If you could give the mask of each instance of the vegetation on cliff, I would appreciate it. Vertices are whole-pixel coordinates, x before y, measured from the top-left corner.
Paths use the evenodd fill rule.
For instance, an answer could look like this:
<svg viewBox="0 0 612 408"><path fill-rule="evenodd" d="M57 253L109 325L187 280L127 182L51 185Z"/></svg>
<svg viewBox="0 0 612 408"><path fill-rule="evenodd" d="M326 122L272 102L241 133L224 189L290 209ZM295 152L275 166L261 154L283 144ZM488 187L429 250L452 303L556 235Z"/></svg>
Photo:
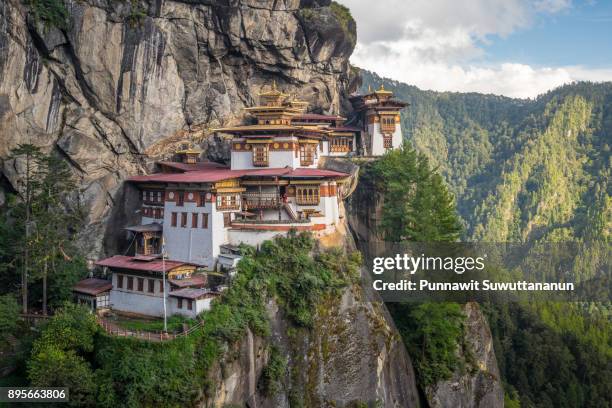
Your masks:
<svg viewBox="0 0 612 408"><path fill-rule="evenodd" d="M382 218L380 224L385 241L393 242L413 241L420 242L452 242L457 240L461 232L461 226L456 212L454 200L441 176L430 166L428 158L407 145L402 148L387 153L382 158L363 167L361 173L362 180L376 186L376 193L382 197ZM463 371L467 364L457 351L464 343L460 340L465 336L464 317L460 305L453 303L418 303L388 303L387 306L396 324L404 342L415 364L419 384L423 387L432 385L439 381L450 378L455 370Z"/></svg>
<svg viewBox="0 0 612 408"><path fill-rule="evenodd" d="M363 86L383 84L400 98L412 104L402 115L402 129L416 150L425 155L437 166L457 198L457 206L465 227L463 239L487 242L523 242L531 245L533 254L541 250L543 243L572 241L579 243L584 250L576 254L572 274L580 280L592 278L592 266L597 265L604 270L609 255L610 232L612 228L612 197L610 139L612 132L612 84L581 83L564 86L532 100L520 100L491 95L451 93L425 91L363 71ZM609 360L612 348L612 328L610 324L610 302L577 304L555 303L532 305L491 305L487 308L501 372L506 384L508 402L540 407L559 406L608 406L605 395L611 395Z"/></svg>
<svg viewBox="0 0 612 408"><path fill-rule="evenodd" d="M79 404L102 406L190 406L215 389L209 377L210 371L232 344L242 339L248 329L262 337L269 335L269 325L265 305L271 297L275 299L294 326L307 328L311 326L317 303L323 296L332 296L358 279L361 259L358 253L347 255L335 250L317 252L314 239L308 233L266 241L258 252L251 247L244 247L244 257L238 267L238 274L230 287L219 300L214 302L212 310L203 314L204 326L190 335L170 342L152 343L129 338L110 337L98 330L92 317L83 309L70 305L63 308L43 330L40 338L36 340L28 367L28 374L32 384L63 386L61 381L70 381L76 377L66 371L71 368L84 380L76 386ZM282 386L280 379L285 367L282 357L271 348L268 364L260 381L261 390L268 395L274 394Z"/></svg>
<svg viewBox="0 0 612 408"><path fill-rule="evenodd" d="M72 286L88 271L78 249L77 234L83 224L84 218L79 195L74 179L66 162L55 154L43 154L39 148L29 144L24 144L13 150L11 155L26 169L20 187L21 194L10 194L7 198L7 204L0 213L0 294L15 293L17 288L21 290L22 306L24 312L30 307L41 308L45 314L48 308L55 308L71 297Z"/></svg>

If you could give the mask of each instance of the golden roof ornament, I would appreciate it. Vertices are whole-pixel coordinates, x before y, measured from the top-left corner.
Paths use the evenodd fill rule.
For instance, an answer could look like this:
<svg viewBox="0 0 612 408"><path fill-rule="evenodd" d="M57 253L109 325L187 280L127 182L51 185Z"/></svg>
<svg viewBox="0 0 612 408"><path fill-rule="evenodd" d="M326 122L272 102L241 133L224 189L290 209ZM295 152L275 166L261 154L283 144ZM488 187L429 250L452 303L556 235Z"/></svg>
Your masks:
<svg viewBox="0 0 612 408"><path fill-rule="evenodd" d="M392 94L392 92L384 89L384 84L381 83L380 89L375 92L375 93L380 94Z"/></svg>

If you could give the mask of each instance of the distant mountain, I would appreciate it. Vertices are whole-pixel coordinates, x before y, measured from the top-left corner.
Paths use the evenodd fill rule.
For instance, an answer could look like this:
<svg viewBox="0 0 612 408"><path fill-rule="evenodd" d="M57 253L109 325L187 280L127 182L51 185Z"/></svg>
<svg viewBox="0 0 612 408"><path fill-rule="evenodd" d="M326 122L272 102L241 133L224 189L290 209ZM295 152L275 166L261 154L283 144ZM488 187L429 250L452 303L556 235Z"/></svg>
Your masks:
<svg viewBox="0 0 612 408"><path fill-rule="evenodd" d="M424 91L410 85L380 77L362 69L363 88L384 86L412 105L402 113L402 127L406 136L418 150L428 155L447 180L456 195L459 211L466 224L465 238L495 242L539 240L556 241L577 238L596 238L609 240L612 229L612 186L610 182L612 163L610 156L612 141L612 83L578 83L557 88L533 100L514 99L495 95Z"/></svg>
<svg viewBox="0 0 612 408"><path fill-rule="evenodd" d="M589 275L589 264L609 271L612 222L611 146L612 142L612 83L578 83L557 88L533 100L515 99L492 95L425 91L403 83L383 78L362 70L363 88L384 86L412 105L402 113L402 128L408 140L437 166L456 195L458 210L465 223L465 239L492 242L529 242L532 248L537 248L540 242L581 241L590 243L574 255L575 263L569 273L584 277ZM485 304L506 395L505 406L546 407L558 406L577 407L607 406L612 387L606 379L611 377L612 339L610 302L560 303L549 302L534 304Z"/></svg>

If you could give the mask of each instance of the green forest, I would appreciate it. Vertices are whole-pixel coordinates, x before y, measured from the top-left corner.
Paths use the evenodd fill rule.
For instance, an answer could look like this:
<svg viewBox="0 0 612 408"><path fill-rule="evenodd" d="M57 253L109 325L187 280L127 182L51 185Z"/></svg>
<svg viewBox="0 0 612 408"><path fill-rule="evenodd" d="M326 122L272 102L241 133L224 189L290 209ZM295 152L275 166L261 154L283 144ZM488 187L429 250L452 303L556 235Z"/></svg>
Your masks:
<svg viewBox="0 0 612 408"><path fill-rule="evenodd" d="M363 70L362 90L384 86L410 105L402 114L402 128L406 138L421 156L425 156L444 178L455 197L463 229L461 240L484 242L518 242L530 245L534 254L546 243L565 242L581 243L572 271L577 280L589 279L593 264L609 271L612 218L611 149L612 141L612 84L577 83L561 87L532 100L514 99L492 95L425 91ZM610 365L612 354L611 306L605 302L484 305L495 341L494 346L506 389L506 405L512 407L609 407L612 393L612 369Z"/></svg>

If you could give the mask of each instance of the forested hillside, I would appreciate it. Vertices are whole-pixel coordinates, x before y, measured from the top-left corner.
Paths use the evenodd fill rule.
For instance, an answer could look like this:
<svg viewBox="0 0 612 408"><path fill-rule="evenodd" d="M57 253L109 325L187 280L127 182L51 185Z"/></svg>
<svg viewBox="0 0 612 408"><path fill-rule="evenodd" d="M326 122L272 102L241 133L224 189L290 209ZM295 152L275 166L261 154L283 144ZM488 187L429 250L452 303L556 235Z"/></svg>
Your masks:
<svg viewBox="0 0 612 408"><path fill-rule="evenodd" d="M610 183L612 132L612 83L601 84L581 83L564 86L532 100L522 100L490 95L423 91L413 86L381 78L371 72L363 71L363 88L378 87L382 83L400 99L408 101L411 105L402 115L402 126L405 134L418 151L425 153L448 181L457 198L458 209L465 223L465 238L495 242L506 241L528 241L541 238L554 241L576 238L610 238L612 227L612 187Z"/></svg>
<svg viewBox="0 0 612 408"><path fill-rule="evenodd" d="M571 273L579 280L591 279L593 267L605 272L604 279L609 279L612 220L611 149L612 141L612 84L577 83L556 89L533 100L521 100L492 95L423 91L413 86L382 78L362 70L363 88L377 88L382 84L411 105L402 113L402 128L407 139L437 167L455 194L458 208L464 224L464 239L485 242L527 242L534 251L541 251L544 242L580 242ZM611 308L609 302L525 304L485 304L506 393L505 405L509 407L609 407L612 392L610 360L612 356Z"/></svg>

